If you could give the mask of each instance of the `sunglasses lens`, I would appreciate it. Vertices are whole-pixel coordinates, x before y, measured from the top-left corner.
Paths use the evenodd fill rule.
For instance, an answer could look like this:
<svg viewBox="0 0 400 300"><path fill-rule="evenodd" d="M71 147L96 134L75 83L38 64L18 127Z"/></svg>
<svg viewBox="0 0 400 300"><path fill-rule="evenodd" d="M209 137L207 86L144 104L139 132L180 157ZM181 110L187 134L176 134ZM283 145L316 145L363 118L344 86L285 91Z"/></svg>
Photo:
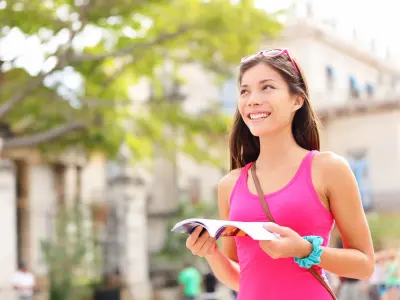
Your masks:
<svg viewBox="0 0 400 300"><path fill-rule="evenodd" d="M267 56L271 56L271 57L279 55L282 53L282 50L269 50L264 52L263 51L263 55Z"/></svg>
<svg viewBox="0 0 400 300"><path fill-rule="evenodd" d="M299 70L295 63L286 49L275 49L271 50L267 50L260 52L258 52L242 58L240 63L244 63L251 60L256 57L262 55L266 57L275 57L279 56L284 53L286 53L292 64L295 70L299 73Z"/></svg>
<svg viewBox="0 0 400 300"><path fill-rule="evenodd" d="M276 49L274 50L269 50L261 52L258 52L251 55L245 57L241 59L241 63L243 63L252 59L260 55L263 55L269 57L274 57L279 55L282 54L282 50Z"/></svg>

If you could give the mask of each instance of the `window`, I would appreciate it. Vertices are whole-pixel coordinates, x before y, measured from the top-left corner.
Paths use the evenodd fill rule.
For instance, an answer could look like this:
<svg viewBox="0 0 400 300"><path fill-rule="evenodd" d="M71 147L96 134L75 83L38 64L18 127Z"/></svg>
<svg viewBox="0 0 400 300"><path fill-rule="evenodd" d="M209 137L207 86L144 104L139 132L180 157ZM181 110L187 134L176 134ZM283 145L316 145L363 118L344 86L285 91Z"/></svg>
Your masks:
<svg viewBox="0 0 400 300"><path fill-rule="evenodd" d="M359 85L355 77L354 76L350 76L349 79L349 85L350 97L356 99L358 99L359 98L361 94L361 90Z"/></svg>
<svg viewBox="0 0 400 300"><path fill-rule="evenodd" d="M372 208L372 199L371 190L370 175L369 165L367 159L366 151L360 151L356 152L349 153L349 163L352 170L357 181L359 190L360 190L360 194L364 209L367 210Z"/></svg>
<svg viewBox="0 0 400 300"><path fill-rule="evenodd" d="M366 92L368 97L373 97L375 93L375 86L373 84L367 83L366 86Z"/></svg>
<svg viewBox="0 0 400 300"><path fill-rule="evenodd" d="M327 84L327 88L328 90L332 90L334 87L334 71L332 67L333 66L328 65L325 69L325 75Z"/></svg>

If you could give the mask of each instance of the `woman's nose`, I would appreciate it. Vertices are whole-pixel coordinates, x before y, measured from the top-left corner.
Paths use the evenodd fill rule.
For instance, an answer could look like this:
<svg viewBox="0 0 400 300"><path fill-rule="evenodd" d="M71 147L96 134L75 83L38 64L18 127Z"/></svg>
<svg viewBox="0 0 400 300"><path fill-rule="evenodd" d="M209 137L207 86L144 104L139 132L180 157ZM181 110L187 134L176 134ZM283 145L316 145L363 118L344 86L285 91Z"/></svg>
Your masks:
<svg viewBox="0 0 400 300"><path fill-rule="evenodd" d="M247 105L250 106L256 106L261 104L260 97L258 94L259 93L252 93L248 99Z"/></svg>

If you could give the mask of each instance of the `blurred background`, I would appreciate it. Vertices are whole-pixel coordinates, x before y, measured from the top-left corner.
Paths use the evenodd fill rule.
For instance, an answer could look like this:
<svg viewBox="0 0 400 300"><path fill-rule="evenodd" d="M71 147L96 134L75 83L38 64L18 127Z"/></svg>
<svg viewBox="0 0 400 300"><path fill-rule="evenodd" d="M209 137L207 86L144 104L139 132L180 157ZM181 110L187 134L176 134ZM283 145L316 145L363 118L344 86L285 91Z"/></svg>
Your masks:
<svg viewBox="0 0 400 300"><path fill-rule="evenodd" d="M348 160L357 179L363 203L370 225L376 250L384 267L394 261L400 245L400 44L396 30L400 25L397 2L360 0L258 1L242 0L0 0L0 215L2 240L0 250L0 299L32 299L61 300L78 299L180 299L181 287L178 280L183 266L188 262L203 275L209 271L203 260L193 257L185 247L186 235L169 233L176 221L191 217L217 218L217 185L221 177L229 171L227 141L231 120L236 107L236 74L240 58L261 49L288 47L304 69L310 88L311 99L323 123L322 149L336 152ZM227 288L217 284L216 299L235 299ZM332 246L341 242L336 228L331 239ZM361 289L365 291L376 282L362 282ZM339 287L340 280L330 275L333 287Z"/></svg>

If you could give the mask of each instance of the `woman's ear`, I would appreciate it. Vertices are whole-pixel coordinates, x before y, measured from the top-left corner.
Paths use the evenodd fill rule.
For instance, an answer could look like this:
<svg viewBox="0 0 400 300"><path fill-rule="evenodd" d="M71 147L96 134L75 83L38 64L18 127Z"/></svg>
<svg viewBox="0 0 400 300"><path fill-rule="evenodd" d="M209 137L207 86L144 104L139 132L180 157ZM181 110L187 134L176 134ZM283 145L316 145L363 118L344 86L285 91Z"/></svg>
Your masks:
<svg viewBox="0 0 400 300"><path fill-rule="evenodd" d="M298 110L303 106L304 102L304 98L300 96L295 96L293 100L293 111L297 111Z"/></svg>

